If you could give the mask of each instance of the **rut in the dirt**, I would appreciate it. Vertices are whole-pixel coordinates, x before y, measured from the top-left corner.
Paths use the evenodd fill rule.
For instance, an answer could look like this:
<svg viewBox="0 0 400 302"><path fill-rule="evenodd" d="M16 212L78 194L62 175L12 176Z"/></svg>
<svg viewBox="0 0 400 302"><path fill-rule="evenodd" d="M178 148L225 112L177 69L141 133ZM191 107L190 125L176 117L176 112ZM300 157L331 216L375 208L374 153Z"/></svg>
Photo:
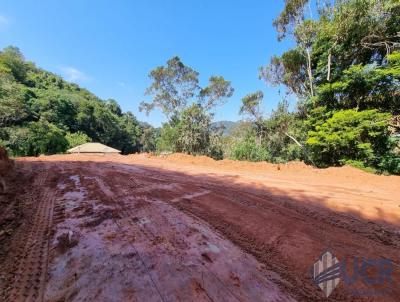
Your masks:
<svg viewBox="0 0 400 302"><path fill-rule="evenodd" d="M147 168L134 179L133 195L157 198L163 200L180 210L200 218L209 223L233 242L265 264L267 268L278 273L285 281L277 281L288 292L299 299L307 301L324 300L319 289L313 282L309 270L312 263L327 246L331 247L342 257L362 256L372 258L386 257L393 261L395 267L400 263L398 251L400 244L400 237L394 228L363 220L350 215L341 214L310 204L305 207L300 201L283 195L249 187L231 184L227 181L214 178L196 177L164 171L164 173ZM341 287L329 298L333 301L365 301L371 298L361 296L357 297L349 296L345 289ZM384 296L383 301L396 301L396 297L400 295L399 288L390 288L391 295ZM122 172L108 172L109 179L129 179ZM399 280L400 275L396 274L392 278ZM129 171L129 167L124 167L125 173ZM129 184L124 182L125 187Z"/></svg>
<svg viewBox="0 0 400 302"><path fill-rule="evenodd" d="M108 177L108 166L100 168L96 165L76 166L70 165L68 170L69 176L62 179L63 190L58 202L64 204L65 218L55 226L55 238L66 232L71 232L77 236L79 243L66 251L58 253L55 245L49 271L50 278L47 285L45 300L55 300L64 299L68 301L95 300L138 301L265 301L269 296L271 301L293 301L290 297L280 291L253 257L242 252L228 241L215 232L205 223L178 211L163 201L155 198L149 199L141 194L137 194L135 190L146 191L146 187L138 187L134 180L137 175L123 179L124 175L118 175L119 183L112 177ZM169 185L162 185L165 189Z"/></svg>
<svg viewBox="0 0 400 302"><path fill-rule="evenodd" d="M12 216L17 222L16 228L11 230L9 241L9 249L6 255L2 260L3 268L3 281L1 294L4 301L42 301L44 293L47 279L47 271L49 252L49 243L51 236L51 231L55 193L54 188L49 187L49 174L46 166L40 166L41 170L32 171L33 169L28 170L18 167L26 174L32 173L33 183L18 183L21 187L17 190L24 193L15 195L10 206L19 211L19 216ZM22 179L25 179L26 175L22 175ZM39 168L35 165L35 169Z"/></svg>

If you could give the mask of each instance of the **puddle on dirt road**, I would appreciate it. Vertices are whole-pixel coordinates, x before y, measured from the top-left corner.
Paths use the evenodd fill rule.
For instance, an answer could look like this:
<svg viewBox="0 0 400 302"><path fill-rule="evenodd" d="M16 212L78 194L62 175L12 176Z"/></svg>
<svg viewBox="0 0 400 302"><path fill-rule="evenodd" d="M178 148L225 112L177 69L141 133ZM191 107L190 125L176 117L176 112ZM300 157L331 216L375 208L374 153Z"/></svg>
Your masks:
<svg viewBox="0 0 400 302"><path fill-rule="evenodd" d="M271 280L271 275L251 256L244 253L205 223L178 210L160 199L148 198L145 194L135 195L133 189L129 195L125 190L115 191L115 187L110 187L107 179L100 176L94 176L85 171L85 175L70 177L66 182L72 189L57 200L56 205L63 218L55 226L54 240L51 244L52 256L49 265L49 278L45 295L45 300L52 301L216 301L293 301L290 297L283 293ZM95 191L97 195L90 194Z"/></svg>

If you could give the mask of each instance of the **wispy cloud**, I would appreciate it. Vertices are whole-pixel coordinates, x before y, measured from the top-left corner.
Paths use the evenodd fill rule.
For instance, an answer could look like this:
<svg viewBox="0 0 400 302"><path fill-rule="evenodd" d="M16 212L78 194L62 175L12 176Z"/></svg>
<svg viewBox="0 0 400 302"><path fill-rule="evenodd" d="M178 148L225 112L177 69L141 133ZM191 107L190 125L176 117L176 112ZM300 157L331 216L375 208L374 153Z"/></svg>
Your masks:
<svg viewBox="0 0 400 302"><path fill-rule="evenodd" d="M72 67L62 67L61 70L66 80L72 82L82 82L86 81L90 79L85 73L81 71L76 68Z"/></svg>
<svg viewBox="0 0 400 302"><path fill-rule="evenodd" d="M8 25L9 25L11 21L10 18L7 17L1 14L0 15L0 29L2 29L8 27Z"/></svg>
<svg viewBox="0 0 400 302"><path fill-rule="evenodd" d="M117 85L121 87L125 87L126 85L126 83L124 82L118 82Z"/></svg>

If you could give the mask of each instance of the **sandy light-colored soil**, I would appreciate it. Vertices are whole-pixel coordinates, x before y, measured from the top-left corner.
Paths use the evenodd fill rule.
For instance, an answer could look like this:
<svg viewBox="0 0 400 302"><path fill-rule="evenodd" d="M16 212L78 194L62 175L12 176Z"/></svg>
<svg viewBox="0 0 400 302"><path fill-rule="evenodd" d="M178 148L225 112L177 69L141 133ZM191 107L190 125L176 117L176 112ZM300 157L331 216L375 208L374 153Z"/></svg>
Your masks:
<svg viewBox="0 0 400 302"><path fill-rule="evenodd" d="M0 197L0 259L0 301L13 301L400 301L400 177L372 175L349 167L317 170L300 163L281 165L214 160L204 157L195 157L178 154L161 157L142 154L127 156L106 156L64 155L17 159L15 169L8 177L9 193ZM354 258L387 259L392 264L391 283L368 285L359 278L351 286L341 281L328 300L312 279L311 269L315 260L328 249L341 261L351 262ZM370 277L378 272L368 271Z"/></svg>

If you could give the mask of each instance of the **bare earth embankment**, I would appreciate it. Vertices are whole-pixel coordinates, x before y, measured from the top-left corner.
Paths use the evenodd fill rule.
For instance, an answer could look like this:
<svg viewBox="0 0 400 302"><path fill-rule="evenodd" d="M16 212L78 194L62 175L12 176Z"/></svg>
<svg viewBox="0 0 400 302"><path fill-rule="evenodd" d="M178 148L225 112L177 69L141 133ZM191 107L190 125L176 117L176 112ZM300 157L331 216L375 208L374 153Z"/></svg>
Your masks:
<svg viewBox="0 0 400 302"><path fill-rule="evenodd" d="M3 231L0 246L0 301L324 301L397 301L400 296L400 177L371 175L348 167L319 170L297 163L279 166L268 164L225 161L216 162L208 158L179 155L156 157L142 154L129 156L84 156L64 155L17 159L15 171L8 176L9 194L0 196L0 232ZM390 259L393 263L392 284L388 285L383 295L356 295L341 281L328 300L312 280L310 269L319 256L328 249L340 260L355 257ZM355 289L371 289L367 285L357 281Z"/></svg>

